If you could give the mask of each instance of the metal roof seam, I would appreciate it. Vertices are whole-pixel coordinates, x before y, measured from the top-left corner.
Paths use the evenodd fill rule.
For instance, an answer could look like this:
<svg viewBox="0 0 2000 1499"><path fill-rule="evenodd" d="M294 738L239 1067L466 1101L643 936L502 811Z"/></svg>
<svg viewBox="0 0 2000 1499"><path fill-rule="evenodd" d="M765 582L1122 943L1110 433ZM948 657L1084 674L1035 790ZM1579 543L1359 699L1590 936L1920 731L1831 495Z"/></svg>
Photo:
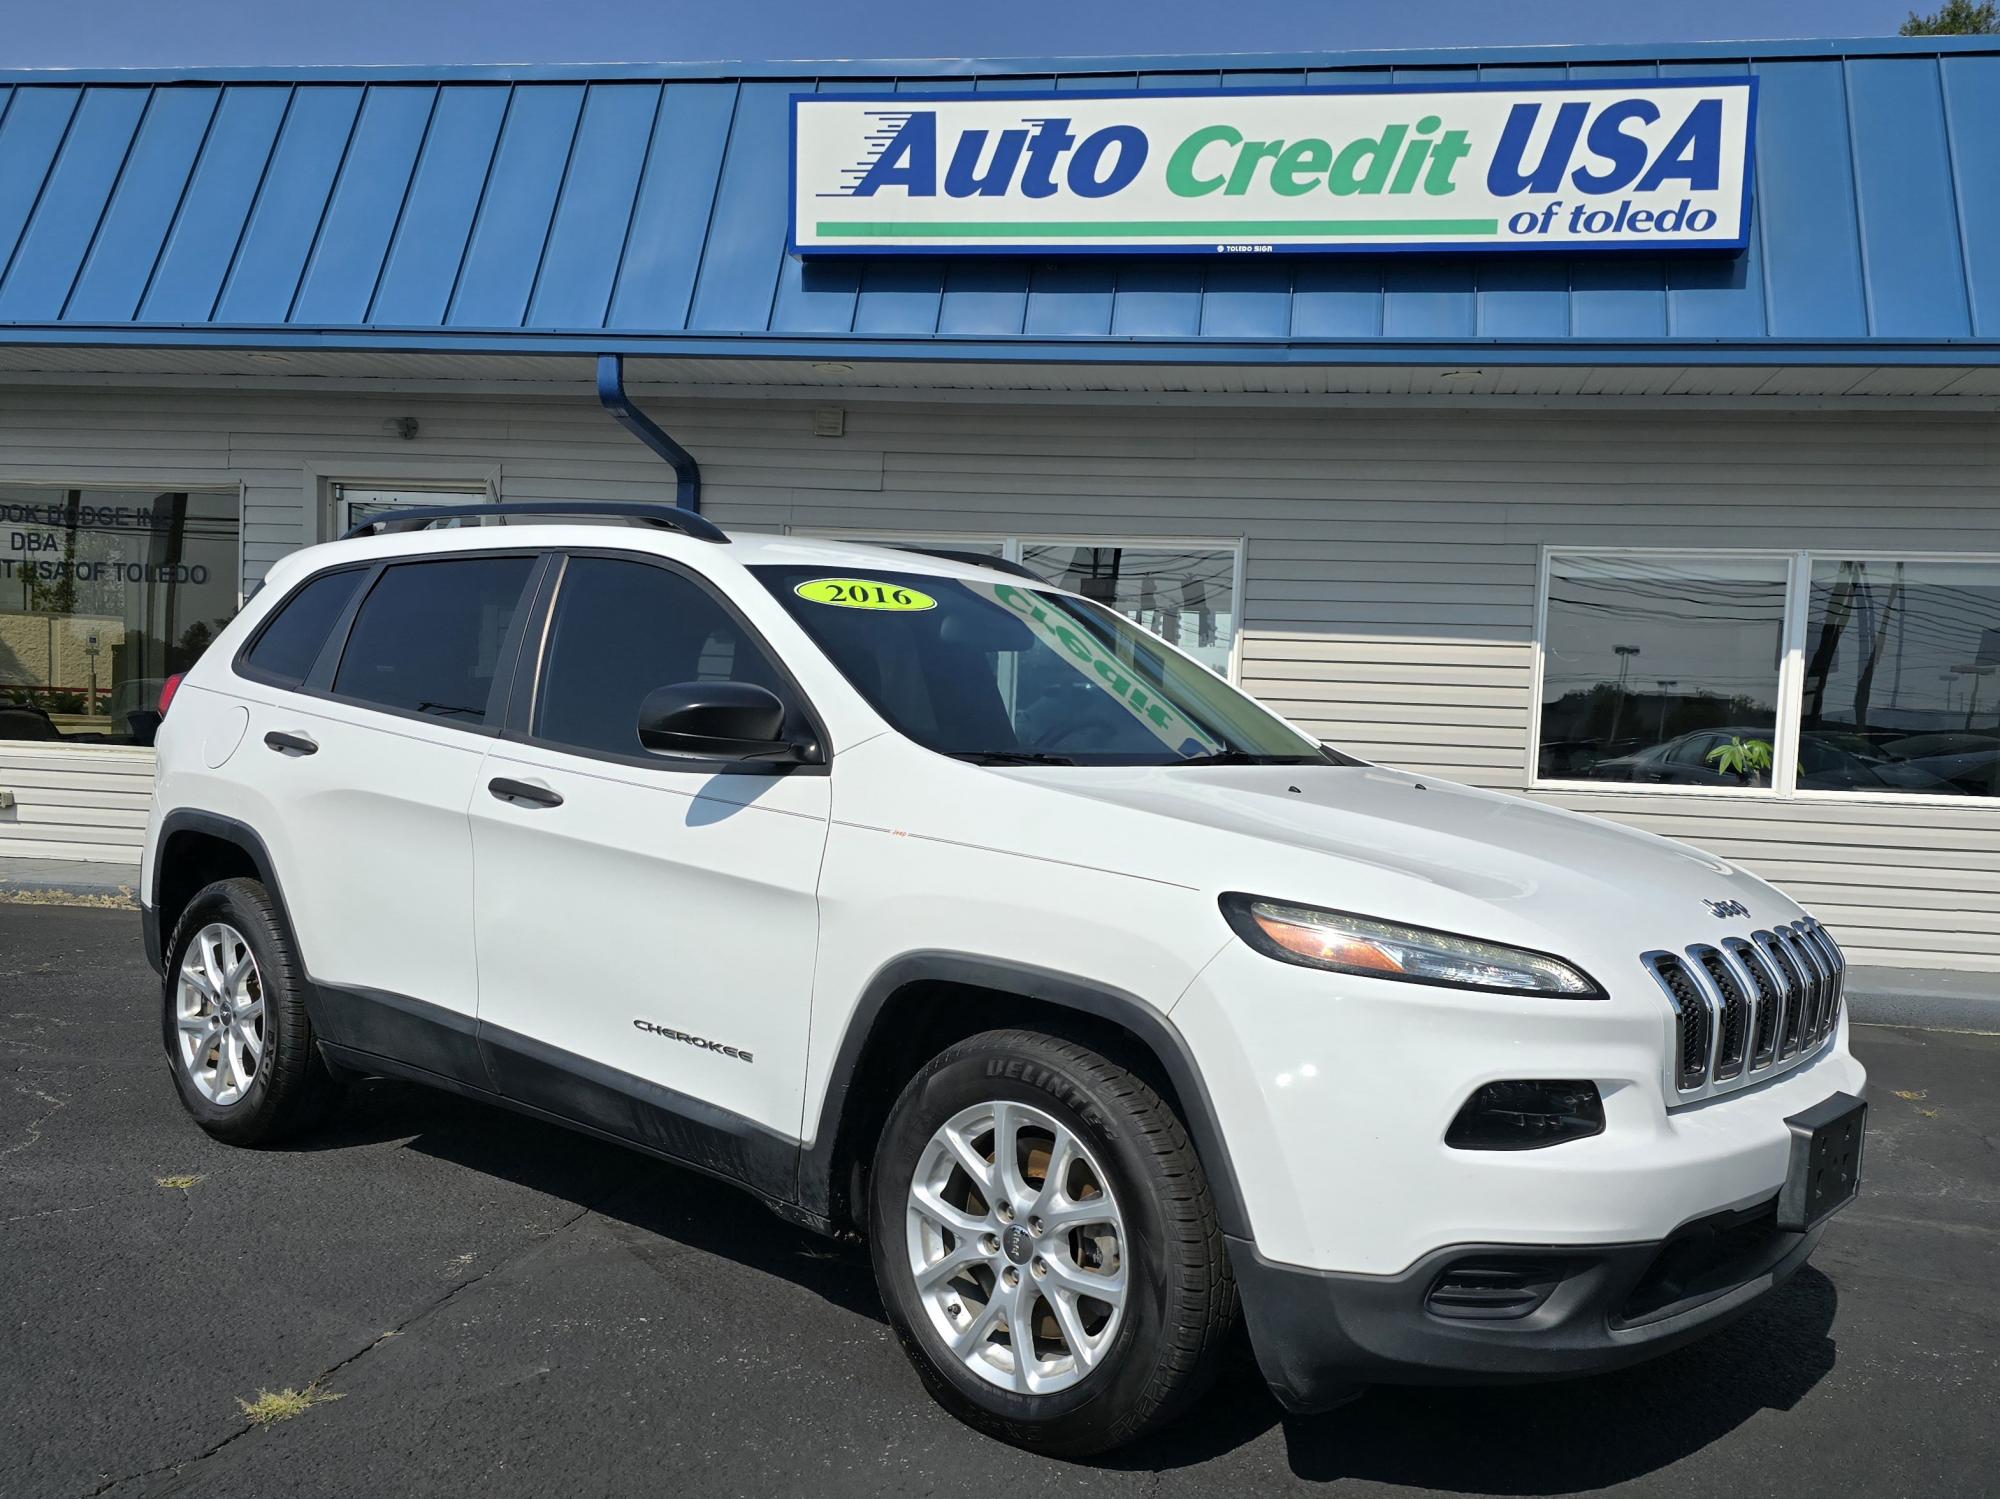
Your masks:
<svg viewBox="0 0 2000 1499"><path fill-rule="evenodd" d="M466 266L485 208L494 170L504 148L518 90L510 85L508 95L485 168L479 194L475 202L453 276L452 284L445 301L443 320L448 322L460 291Z"/></svg>
<svg viewBox="0 0 2000 1499"><path fill-rule="evenodd" d="M429 109L412 158L408 174L363 308L362 318L364 323L371 322L380 295L382 282L393 258L398 238L401 234L411 195L423 167L440 103L444 95L444 86L440 85L433 90Z"/></svg>
<svg viewBox="0 0 2000 1499"><path fill-rule="evenodd" d="M353 146L367 112L373 89L364 89L347 129L339 160L329 180L326 193L321 203L313 233L288 300L284 321L289 323L295 314L300 296L313 270L330 212L338 194Z"/></svg>
<svg viewBox="0 0 2000 1499"><path fill-rule="evenodd" d="M79 89L69 111L60 135L28 209L22 220L22 226L0 271L0 297L3 297L21 251L27 242L34 225L49 184L56 171L83 103L83 91Z"/></svg>
<svg viewBox="0 0 2000 1499"><path fill-rule="evenodd" d="M61 322L68 309L101 237L105 223L117 199L134 151L143 133L157 97L157 91L151 91L135 123L83 251L57 308L56 320Z"/></svg>
<svg viewBox="0 0 2000 1499"><path fill-rule="evenodd" d="M283 145L300 89L295 85L288 90L287 98L259 172L258 182L245 211L222 276L218 279L209 312L208 321L213 322L229 291L241 256L269 180L270 169Z"/></svg>
<svg viewBox="0 0 2000 1499"><path fill-rule="evenodd" d="M153 257L132 308L131 318L136 319L146 303L181 220L188 196L204 162L216 122L221 116L225 90L217 86L214 100L200 139Z"/></svg>
<svg viewBox="0 0 2000 1499"><path fill-rule="evenodd" d="M651 167L665 108L668 85L662 83L657 90L651 122L620 241L620 247L607 285L599 319L600 325L608 326L620 286L644 187Z"/></svg>

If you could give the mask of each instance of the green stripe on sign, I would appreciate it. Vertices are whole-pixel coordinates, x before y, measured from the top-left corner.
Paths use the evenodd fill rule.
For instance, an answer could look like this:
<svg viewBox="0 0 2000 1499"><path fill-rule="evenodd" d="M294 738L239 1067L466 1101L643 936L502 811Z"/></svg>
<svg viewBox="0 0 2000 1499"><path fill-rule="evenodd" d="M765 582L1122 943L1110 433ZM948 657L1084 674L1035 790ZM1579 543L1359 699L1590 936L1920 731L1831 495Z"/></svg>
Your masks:
<svg viewBox="0 0 2000 1499"><path fill-rule="evenodd" d="M1231 220L1082 222L967 221L943 224L917 224L886 221L818 221L815 232L822 237L859 238L1154 238L1192 237L1239 241L1299 237L1357 237L1394 236L1477 237L1498 235L1498 219L1382 219L1374 220Z"/></svg>

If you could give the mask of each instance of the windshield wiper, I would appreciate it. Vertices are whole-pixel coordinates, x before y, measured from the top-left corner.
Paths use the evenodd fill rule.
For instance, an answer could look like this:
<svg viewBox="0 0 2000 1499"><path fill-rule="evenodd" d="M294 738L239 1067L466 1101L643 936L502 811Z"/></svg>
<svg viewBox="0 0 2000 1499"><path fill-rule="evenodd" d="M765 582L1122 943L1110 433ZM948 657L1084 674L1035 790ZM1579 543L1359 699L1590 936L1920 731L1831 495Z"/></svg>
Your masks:
<svg viewBox="0 0 2000 1499"><path fill-rule="evenodd" d="M1175 763L1182 765L1297 765L1329 763L1323 755L1296 755L1262 754L1231 748L1185 758Z"/></svg>
<svg viewBox="0 0 2000 1499"><path fill-rule="evenodd" d="M1054 765L1073 766L1076 762L1069 757L1043 752L1009 751L963 751L947 753L948 757L976 764L997 765Z"/></svg>

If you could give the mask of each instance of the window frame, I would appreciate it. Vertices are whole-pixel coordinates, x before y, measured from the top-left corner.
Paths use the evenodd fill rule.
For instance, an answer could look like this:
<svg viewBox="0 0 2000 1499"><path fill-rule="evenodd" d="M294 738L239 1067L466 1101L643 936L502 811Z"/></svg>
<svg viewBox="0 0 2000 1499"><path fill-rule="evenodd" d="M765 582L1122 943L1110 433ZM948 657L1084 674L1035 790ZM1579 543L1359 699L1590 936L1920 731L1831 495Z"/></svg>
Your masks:
<svg viewBox="0 0 2000 1499"><path fill-rule="evenodd" d="M1538 559L1528 725L1525 754L1527 790L1608 797L1668 797L1832 807L1852 805L1977 808L2000 812L2000 799L1911 792L1802 789L1797 784L1813 563L1819 561L1986 563L2000 567L2000 553L1885 550L1867 547L1762 548L1581 546L1544 544ZM1785 601L1782 616L1772 772L1769 786L1692 786L1542 777L1539 770L1551 574L1553 565L1563 557L1675 559L1698 562L1705 559L1766 559L1786 562Z"/></svg>
<svg viewBox="0 0 2000 1499"><path fill-rule="evenodd" d="M1187 535L1032 532L1004 532L995 528L952 531L941 529L885 529L807 526L790 526L785 533L872 545L964 547L998 543L1003 561L1020 564L1024 547L1053 545L1101 548L1210 550L1231 553L1231 585L1235 619L1227 670L1217 674L1232 685L1241 687L1248 539L1246 535Z"/></svg>
<svg viewBox="0 0 2000 1499"><path fill-rule="evenodd" d="M605 546L550 548L522 612L522 638L509 675L508 692L496 736L500 741L542 751L664 774L828 775L835 755L824 720L782 654L719 584L699 571L657 553ZM761 652L795 702L819 750L819 759L801 764L620 753L588 748L538 736L531 731L548 667L557 607L570 560L600 558L651 566L680 578L707 595L741 631L746 641Z"/></svg>

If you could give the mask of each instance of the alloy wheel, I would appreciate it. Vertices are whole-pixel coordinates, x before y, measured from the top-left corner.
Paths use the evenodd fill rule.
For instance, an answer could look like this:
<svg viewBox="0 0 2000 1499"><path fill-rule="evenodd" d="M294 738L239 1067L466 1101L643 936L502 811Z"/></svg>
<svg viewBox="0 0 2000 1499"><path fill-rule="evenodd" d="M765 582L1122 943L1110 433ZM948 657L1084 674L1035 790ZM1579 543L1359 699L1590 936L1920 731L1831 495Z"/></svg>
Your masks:
<svg viewBox="0 0 2000 1499"><path fill-rule="evenodd" d="M916 1290L934 1331L968 1370L996 1386L1022 1394L1048 1394L1072 1386L1101 1364L1118 1334L1128 1293L1125 1228L1108 1178L1088 1148L1052 1115L1025 1104L1001 1099L964 1109L941 1125L920 1155L907 1196L907 1251Z"/></svg>
<svg viewBox="0 0 2000 1499"><path fill-rule="evenodd" d="M251 1087L261 1065L266 1043L266 1013L261 973L244 937L227 923L213 923L200 929L189 942L176 983L176 1030L180 1060L197 1092L210 1104L225 1108L240 1101Z"/></svg>

